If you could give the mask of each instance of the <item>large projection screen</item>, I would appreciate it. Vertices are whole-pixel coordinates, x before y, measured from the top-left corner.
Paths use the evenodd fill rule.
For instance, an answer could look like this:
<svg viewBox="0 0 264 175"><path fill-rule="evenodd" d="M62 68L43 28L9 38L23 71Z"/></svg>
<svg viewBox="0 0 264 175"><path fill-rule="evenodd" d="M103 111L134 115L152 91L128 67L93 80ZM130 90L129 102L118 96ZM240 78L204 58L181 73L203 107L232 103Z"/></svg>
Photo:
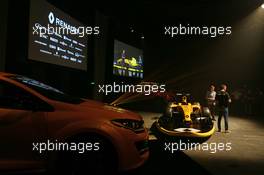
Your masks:
<svg viewBox="0 0 264 175"><path fill-rule="evenodd" d="M114 43L114 53L113 70L113 74L115 75L128 77L143 78L143 51L140 49L136 48L132 46L117 40L115 40Z"/></svg>
<svg viewBox="0 0 264 175"><path fill-rule="evenodd" d="M68 67L83 70L87 70L87 35L79 35L76 31L84 26L80 23L71 17L47 2L45 1L39 1L31 0L30 7L29 39L28 55L28 59Z"/></svg>

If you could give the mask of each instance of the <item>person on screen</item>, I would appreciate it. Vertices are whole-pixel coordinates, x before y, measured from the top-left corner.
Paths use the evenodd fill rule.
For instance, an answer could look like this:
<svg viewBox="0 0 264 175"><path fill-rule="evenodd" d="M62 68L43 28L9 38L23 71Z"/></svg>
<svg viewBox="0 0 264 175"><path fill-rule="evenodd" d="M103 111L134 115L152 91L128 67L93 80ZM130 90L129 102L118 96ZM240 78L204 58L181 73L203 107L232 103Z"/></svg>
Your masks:
<svg viewBox="0 0 264 175"><path fill-rule="evenodd" d="M125 50L122 50L121 55L121 66L123 70L122 69L122 74L120 75L125 75L126 73L124 69L125 69L126 65L125 66L125 61L126 55Z"/></svg>
<svg viewBox="0 0 264 175"><path fill-rule="evenodd" d="M121 56L122 60L122 65L125 66L125 61L126 55L125 50L122 50Z"/></svg>
<svg viewBox="0 0 264 175"><path fill-rule="evenodd" d="M212 117L212 118L215 122L215 98L216 96L215 87L214 85L210 85L210 86L207 92L206 93L206 98L205 96L207 106L209 109L211 113Z"/></svg>
<svg viewBox="0 0 264 175"><path fill-rule="evenodd" d="M218 109L218 132L221 132L221 121L222 117L224 117L225 125L225 132L228 133L230 132L228 126L228 118L229 112L228 107L231 102L231 99L229 93L227 91L227 85L223 84L221 85L221 89L216 95L216 102Z"/></svg>

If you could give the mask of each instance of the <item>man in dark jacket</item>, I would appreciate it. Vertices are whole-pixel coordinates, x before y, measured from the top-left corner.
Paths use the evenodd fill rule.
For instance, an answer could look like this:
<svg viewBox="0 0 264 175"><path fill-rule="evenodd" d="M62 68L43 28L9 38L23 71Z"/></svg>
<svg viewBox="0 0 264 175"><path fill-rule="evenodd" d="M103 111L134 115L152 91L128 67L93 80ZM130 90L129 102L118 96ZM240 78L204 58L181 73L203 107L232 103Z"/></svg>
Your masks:
<svg viewBox="0 0 264 175"><path fill-rule="evenodd" d="M228 117L229 113L228 108L230 102L231 104L231 100L230 96L226 90L227 90L227 86L224 84L221 85L221 89L216 95L216 102L218 109L218 132L221 132L221 123L222 117L224 117L225 125L225 132L227 133L231 132L228 129Z"/></svg>

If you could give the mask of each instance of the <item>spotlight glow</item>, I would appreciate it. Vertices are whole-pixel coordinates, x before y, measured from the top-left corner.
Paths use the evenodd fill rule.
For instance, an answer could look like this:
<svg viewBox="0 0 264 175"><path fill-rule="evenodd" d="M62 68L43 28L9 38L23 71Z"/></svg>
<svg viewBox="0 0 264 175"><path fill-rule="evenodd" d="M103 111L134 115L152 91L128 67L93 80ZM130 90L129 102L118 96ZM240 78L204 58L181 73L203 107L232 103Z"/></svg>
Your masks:
<svg viewBox="0 0 264 175"><path fill-rule="evenodd" d="M264 9L264 2L261 6L262 9Z"/></svg>

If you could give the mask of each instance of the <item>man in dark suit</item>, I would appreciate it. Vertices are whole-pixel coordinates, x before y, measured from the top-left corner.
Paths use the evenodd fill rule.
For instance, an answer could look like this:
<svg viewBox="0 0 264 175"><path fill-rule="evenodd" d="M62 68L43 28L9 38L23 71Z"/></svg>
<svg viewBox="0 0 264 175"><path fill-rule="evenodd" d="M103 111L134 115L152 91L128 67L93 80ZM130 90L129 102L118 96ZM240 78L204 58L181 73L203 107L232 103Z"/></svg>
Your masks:
<svg viewBox="0 0 264 175"><path fill-rule="evenodd" d="M231 103L231 99L229 93L227 91L227 86L224 84L221 85L221 90L217 92L216 97L216 104L218 108L218 132L221 132L221 123L222 117L224 117L225 125L225 132L228 133L230 132L228 126L228 118L229 112L228 108L230 103Z"/></svg>

